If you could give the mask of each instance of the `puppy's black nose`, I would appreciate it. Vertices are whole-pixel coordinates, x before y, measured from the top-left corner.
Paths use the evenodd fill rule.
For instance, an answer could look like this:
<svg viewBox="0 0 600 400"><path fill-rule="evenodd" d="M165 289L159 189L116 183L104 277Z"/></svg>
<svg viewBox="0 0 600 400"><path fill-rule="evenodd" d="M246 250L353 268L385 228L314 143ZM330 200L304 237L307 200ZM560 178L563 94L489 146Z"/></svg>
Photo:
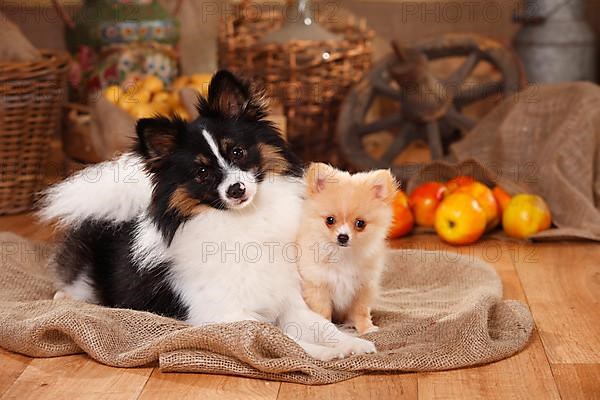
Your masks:
<svg viewBox="0 0 600 400"><path fill-rule="evenodd" d="M348 244L349 240L349 236L346 234L339 234L337 237L338 244L342 246L346 246Z"/></svg>
<svg viewBox="0 0 600 400"><path fill-rule="evenodd" d="M236 183L230 186L227 190L227 196L234 199L238 199L242 197L245 193L246 189L244 184L240 182L236 182Z"/></svg>

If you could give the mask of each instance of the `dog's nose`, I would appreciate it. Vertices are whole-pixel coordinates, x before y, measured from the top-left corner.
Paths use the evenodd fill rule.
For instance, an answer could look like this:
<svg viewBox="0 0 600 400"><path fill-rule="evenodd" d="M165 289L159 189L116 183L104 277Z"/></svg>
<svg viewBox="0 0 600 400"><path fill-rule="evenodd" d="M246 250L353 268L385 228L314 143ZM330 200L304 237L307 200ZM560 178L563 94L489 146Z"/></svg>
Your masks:
<svg viewBox="0 0 600 400"><path fill-rule="evenodd" d="M234 199L238 199L242 197L245 193L246 189L244 184L240 182L236 182L236 183L231 185L227 190L227 196Z"/></svg>
<svg viewBox="0 0 600 400"><path fill-rule="evenodd" d="M349 236L346 234L339 234L337 237L338 244L342 246L346 246L348 244L349 240Z"/></svg>

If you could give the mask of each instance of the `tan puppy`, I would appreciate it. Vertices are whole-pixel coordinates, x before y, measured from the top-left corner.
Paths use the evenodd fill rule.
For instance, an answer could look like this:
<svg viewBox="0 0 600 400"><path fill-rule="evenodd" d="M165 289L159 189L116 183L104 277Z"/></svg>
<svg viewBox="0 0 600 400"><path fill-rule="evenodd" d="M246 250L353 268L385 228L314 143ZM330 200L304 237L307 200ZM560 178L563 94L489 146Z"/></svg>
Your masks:
<svg viewBox="0 0 600 400"><path fill-rule="evenodd" d="M386 246L386 236L391 223L393 214L391 205L397 190L397 185L389 170L380 170L352 175L322 163L314 163L308 169L305 175L307 191L298 241L301 249L299 271L302 278L303 295L309 307L334 322L351 324L361 334L377 330L371 320L371 306L377 294L380 276L383 269Z"/></svg>

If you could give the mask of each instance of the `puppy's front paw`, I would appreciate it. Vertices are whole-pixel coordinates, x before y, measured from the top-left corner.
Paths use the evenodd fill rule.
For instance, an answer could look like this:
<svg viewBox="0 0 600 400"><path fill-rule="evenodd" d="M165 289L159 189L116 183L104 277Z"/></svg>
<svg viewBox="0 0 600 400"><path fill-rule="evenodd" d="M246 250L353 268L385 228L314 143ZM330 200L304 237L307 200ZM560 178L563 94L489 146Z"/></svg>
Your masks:
<svg viewBox="0 0 600 400"><path fill-rule="evenodd" d="M368 328L363 332L360 334L367 334L376 332L380 329L378 328L380 327L373 325L372 326Z"/></svg>
<svg viewBox="0 0 600 400"><path fill-rule="evenodd" d="M378 331L379 328L371 323L372 322L368 321L368 324L355 324L355 328L358 334L362 335Z"/></svg>
<svg viewBox="0 0 600 400"><path fill-rule="evenodd" d="M374 343L370 341L364 339L358 338L353 337L345 341L335 348L341 353L343 357L347 357L353 355L365 354L374 353L377 351Z"/></svg>

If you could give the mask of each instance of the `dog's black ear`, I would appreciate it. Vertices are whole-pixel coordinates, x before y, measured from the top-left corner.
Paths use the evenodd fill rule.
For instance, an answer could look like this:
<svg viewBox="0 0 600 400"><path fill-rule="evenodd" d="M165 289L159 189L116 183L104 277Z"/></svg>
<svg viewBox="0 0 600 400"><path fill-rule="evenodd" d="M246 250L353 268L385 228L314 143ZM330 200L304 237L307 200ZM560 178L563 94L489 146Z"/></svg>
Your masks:
<svg viewBox="0 0 600 400"><path fill-rule="evenodd" d="M171 119L164 117L157 117L155 118L146 118L138 120L136 127L138 139L137 151L150 160L162 159L170 154L175 150L178 138L184 128L184 122L178 118Z"/></svg>
<svg viewBox="0 0 600 400"><path fill-rule="evenodd" d="M251 85L236 77L230 72L226 70L221 70L214 75L210 83L208 93L208 99L201 99L198 108L200 115L236 119L241 118L255 120L259 120L265 116L267 107L264 94Z"/></svg>

